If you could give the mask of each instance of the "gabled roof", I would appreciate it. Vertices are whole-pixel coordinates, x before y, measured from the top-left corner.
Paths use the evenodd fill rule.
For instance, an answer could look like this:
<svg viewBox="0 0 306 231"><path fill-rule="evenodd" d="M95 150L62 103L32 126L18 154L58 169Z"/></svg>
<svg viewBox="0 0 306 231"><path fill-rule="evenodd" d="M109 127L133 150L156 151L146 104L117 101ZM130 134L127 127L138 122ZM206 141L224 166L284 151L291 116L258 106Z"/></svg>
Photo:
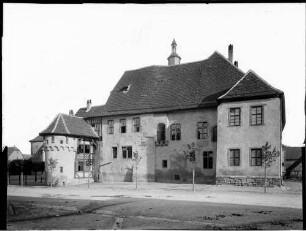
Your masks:
<svg viewBox="0 0 306 231"><path fill-rule="evenodd" d="M103 115L134 114L189 109L196 108L217 106L217 98L226 92L240 79L244 76L243 72L227 60L224 56L215 51L209 58L201 61L171 66L151 66L135 70L125 72L112 91L103 110ZM119 91L128 86L130 86L127 92Z"/></svg>
<svg viewBox="0 0 306 231"><path fill-rule="evenodd" d="M20 152L22 154L20 150L15 146L11 147L8 147L8 156L9 156L15 151Z"/></svg>
<svg viewBox="0 0 306 231"><path fill-rule="evenodd" d="M28 142L43 142L43 137L39 135L38 136Z"/></svg>
<svg viewBox="0 0 306 231"><path fill-rule="evenodd" d="M86 107L82 108L81 108L76 112L75 116L80 117L86 118L93 117L97 117L103 115L105 110L104 109L104 105L99 105L101 106L92 106L89 111L86 112L87 108Z"/></svg>
<svg viewBox="0 0 306 231"><path fill-rule="evenodd" d="M61 135L76 136L83 137L98 138L97 134L96 134L91 126L82 118L68 115L59 113L47 128L38 135L44 136L42 135L53 135L51 134Z"/></svg>
<svg viewBox="0 0 306 231"><path fill-rule="evenodd" d="M254 71L250 70L227 92L225 94L218 98L221 101L231 101L245 99L254 98L275 97L282 96L283 92L273 87L255 73Z"/></svg>

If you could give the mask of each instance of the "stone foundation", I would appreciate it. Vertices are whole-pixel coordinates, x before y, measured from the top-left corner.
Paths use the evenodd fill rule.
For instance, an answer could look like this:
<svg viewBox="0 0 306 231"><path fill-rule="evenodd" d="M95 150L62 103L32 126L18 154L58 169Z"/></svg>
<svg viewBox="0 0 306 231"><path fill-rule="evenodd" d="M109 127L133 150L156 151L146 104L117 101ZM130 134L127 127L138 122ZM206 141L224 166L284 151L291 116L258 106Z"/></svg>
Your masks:
<svg viewBox="0 0 306 231"><path fill-rule="evenodd" d="M260 187L264 186L265 178L263 177L246 177L226 176L222 177L216 177L216 184L219 185L226 185L245 186L255 186ZM267 187L280 186L281 184L281 178L273 177L268 177L267 180Z"/></svg>

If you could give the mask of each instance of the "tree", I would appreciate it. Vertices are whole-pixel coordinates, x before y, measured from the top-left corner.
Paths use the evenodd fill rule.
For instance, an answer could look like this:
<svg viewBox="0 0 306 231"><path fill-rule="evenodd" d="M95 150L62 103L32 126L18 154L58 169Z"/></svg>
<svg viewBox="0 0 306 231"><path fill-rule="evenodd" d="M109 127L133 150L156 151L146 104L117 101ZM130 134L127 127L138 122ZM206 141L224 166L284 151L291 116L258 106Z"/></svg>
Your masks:
<svg viewBox="0 0 306 231"><path fill-rule="evenodd" d="M195 143L193 141L191 144L187 144L187 149L183 151L186 159L192 164L192 171L193 175L192 179L193 185L193 191L195 191L195 186L194 182L195 174L196 160L195 155L197 150L199 150L195 147Z"/></svg>
<svg viewBox="0 0 306 231"><path fill-rule="evenodd" d="M53 172L56 168L58 163L58 159L53 159L51 156L47 161L47 167L50 171L50 177L51 175L50 183L52 189L53 179Z"/></svg>
<svg viewBox="0 0 306 231"><path fill-rule="evenodd" d="M139 154L138 151L134 151L136 152L133 152L133 157L132 161L134 161L134 164L136 172L136 190L137 188L137 183L138 179L137 172L139 164L142 158Z"/></svg>
<svg viewBox="0 0 306 231"><path fill-rule="evenodd" d="M276 148L275 146L271 152L271 144L268 143L270 142L266 142L265 145L262 146L262 161L264 165L265 182L264 183L264 191L266 194L267 180L267 168L271 167L272 163L272 162L276 161L276 158L279 157L280 153L280 152L276 150Z"/></svg>
<svg viewBox="0 0 306 231"><path fill-rule="evenodd" d="M88 155L88 158L86 160L86 164L88 171L88 189L89 187L90 179L89 181L90 177L90 171L91 167L93 164L93 158L92 160L91 155Z"/></svg>

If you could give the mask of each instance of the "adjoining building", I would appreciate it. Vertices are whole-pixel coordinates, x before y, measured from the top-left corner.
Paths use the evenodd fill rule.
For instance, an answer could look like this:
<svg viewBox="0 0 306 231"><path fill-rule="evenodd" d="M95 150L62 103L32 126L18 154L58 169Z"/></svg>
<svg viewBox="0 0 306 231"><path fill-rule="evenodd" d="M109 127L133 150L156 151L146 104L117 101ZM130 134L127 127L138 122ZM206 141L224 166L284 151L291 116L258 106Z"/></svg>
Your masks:
<svg viewBox="0 0 306 231"><path fill-rule="evenodd" d="M59 161L53 173L54 178L59 180L59 184L66 184L78 182L85 178L87 179L89 173L91 178L93 172L99 172L95 170L97 161L95 161L97 148L96 142L99 138L90 125L81 118L76 117L72 115L68 115L59 113L54 119L48 127L39 134L44 139L43 151L46 166L47 180L50 183L50 171L48 168L48 162L50 158Z"/></svg>
<svg viewBox="0 0 306 231"><path fill-rule="evenodd" d="M11 146L13 147L8 147L8 162L12 162L11 161L19 159L20 160L24 160L24 157L22 153L16 146Z"/></svg>
<svg viewBox="0 0 306 231"><path fill-rule="evenodd" d="M33 160L38 161L45 161L44 159L43 150L43 146L44 142L43 137L38 135L38 136L28 142L32 143L31 144L31 156Z"/></svg>
<svg viewBox="0 0 306 231"><path fill-rule="evenodd" d="M229 45L228 58L216 51L206 59L196 62L181 64L181 58L176 51L177 44L174 40L171 46L172 51L168 59L168 66L151 66L125 72L112 91L105 105L94 107L89 99L85 108L78 109L76 116L84 118L93 128L99 138L98 144L101 150L96 153L98 163L113 163L96 169L95 181L133 181L135 174L132 161L133 153L137 151L142 157L138 172L139 180L162 182L192 182L191 164L185 160L183 153L189 143L194 142L198 150L196 156L196 172L195 179L196 183L207 183L249 185L261 185L264 175L261 148L267 141L282 154L282 131L285 125L285 108L284 93L272 86L251 70L246 73L239 69L237 60L233 64L233 45ZM282 176L282 156L267 170L271 184L280 184Z"/></svg>

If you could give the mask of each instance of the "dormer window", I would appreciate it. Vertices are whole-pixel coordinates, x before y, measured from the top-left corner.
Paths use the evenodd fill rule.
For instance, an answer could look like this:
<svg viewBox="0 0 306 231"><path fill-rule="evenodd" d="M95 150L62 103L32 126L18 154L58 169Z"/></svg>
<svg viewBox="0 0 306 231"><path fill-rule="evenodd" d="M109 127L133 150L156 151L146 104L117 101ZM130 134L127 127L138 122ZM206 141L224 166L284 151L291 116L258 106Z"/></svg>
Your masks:
<svg viewBox="0 0 306 231"><path fill-rule="evenodd" d="M129 91L131 84L130 85L122 87L118 92L120 92L127 93Z"/></svg>

